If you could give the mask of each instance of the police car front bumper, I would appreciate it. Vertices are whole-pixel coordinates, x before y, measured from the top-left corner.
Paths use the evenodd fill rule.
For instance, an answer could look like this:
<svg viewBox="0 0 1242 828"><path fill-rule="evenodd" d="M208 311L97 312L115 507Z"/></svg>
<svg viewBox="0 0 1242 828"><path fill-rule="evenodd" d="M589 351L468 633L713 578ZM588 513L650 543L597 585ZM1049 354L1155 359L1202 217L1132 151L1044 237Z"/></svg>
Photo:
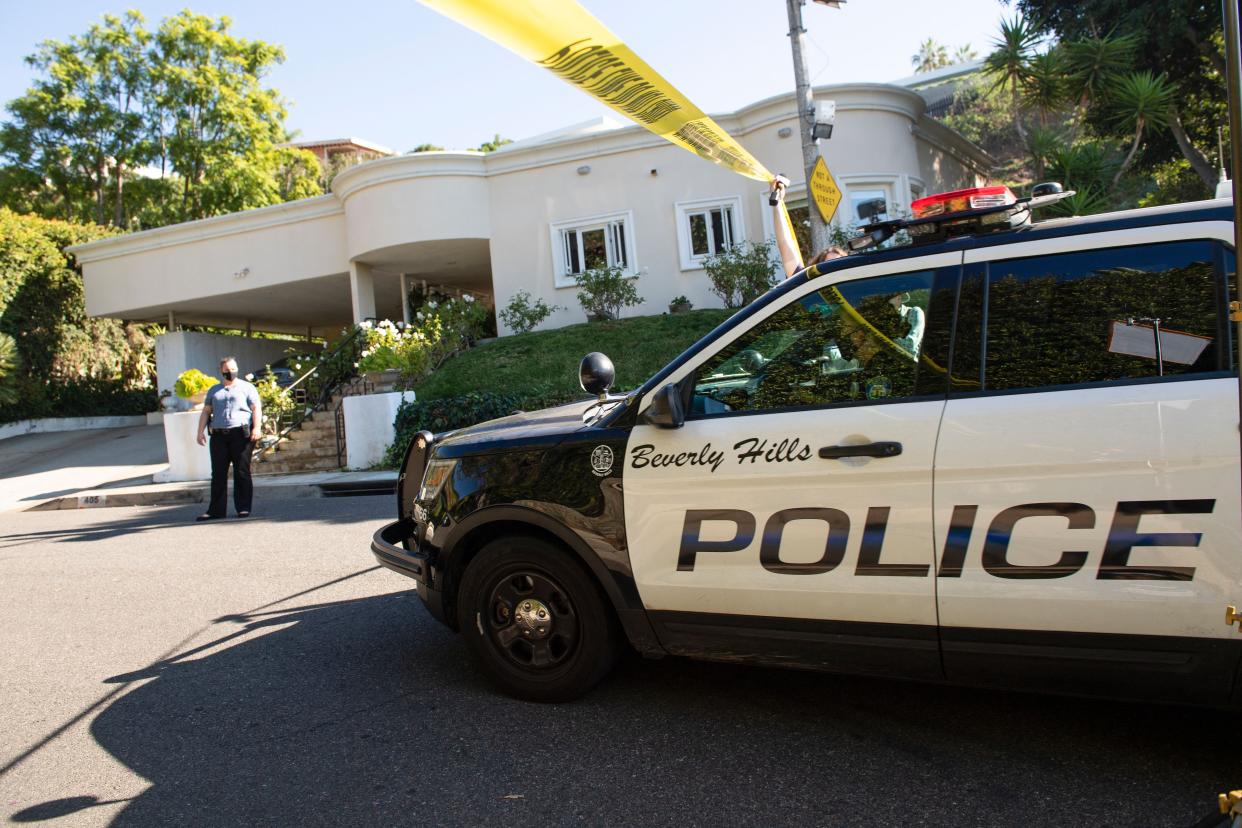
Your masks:
<svg viewBox="0 0 1242 828"><path fill-rule="evenodd" d="M431 587L430 553L417 542L419 535L417 524L410 518L403 518L381 528L372 536L371 549L378 563L393 571L414 579L419 596L430 611L439 620L444 621L440 591ZM407 549L405 543L410 543L414 549Z"/></svg>

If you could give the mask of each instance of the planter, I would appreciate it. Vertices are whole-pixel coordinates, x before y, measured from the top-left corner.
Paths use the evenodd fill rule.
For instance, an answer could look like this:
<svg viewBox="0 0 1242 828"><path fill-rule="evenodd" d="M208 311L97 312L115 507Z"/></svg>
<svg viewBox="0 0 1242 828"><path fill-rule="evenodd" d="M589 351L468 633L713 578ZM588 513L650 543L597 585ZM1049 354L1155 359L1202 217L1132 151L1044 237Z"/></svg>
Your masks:
<svg viewBox="0 0 1242 828"><path fill-rule="evenodd" d="M613 321L614 317L610 314L605 313L599 314L588 313L587 318L588 322L594 322Z"/></svg>
<svg viewBox="0 0 1242 828"><path fill-rule="evenodd" d="M204 391L187 398L191 405L191 410L201 410L205 402L207 391Z"/></svg>
<svg viewBox="0 0 1242 828"><path fill-rule="evenodd" d="M376 392L388 391L394 386L400 375L400 369L385 369L378 371L368 371L365 375L366 380Z"/></svg>
<svg viewBox="0 0 1242 828"><path fill-rule="evenodd" d="M668 307L670 314L680 314L689 312L694 306L690 303L682 303L674 304L670 303Z"/></svg>

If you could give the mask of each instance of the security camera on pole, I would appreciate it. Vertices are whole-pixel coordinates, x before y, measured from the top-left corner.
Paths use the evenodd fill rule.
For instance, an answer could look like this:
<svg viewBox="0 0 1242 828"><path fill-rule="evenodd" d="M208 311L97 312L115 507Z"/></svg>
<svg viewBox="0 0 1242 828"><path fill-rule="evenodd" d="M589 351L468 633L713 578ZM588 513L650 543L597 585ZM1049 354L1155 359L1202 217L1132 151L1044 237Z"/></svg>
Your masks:
<svg viewBox="0 0 1242 828"><path fill-rule="evenodd" d="M830 138L832 130L832 112L819 113L818 120L805 56L804 41L805 31L802 21L802 10L805 0L786 0L790 29L789 34L792 51L799 118L799 128L809 200L814 201L814 196L811 192L813 174L819 157L818 142L820 138ZM810 256L830 245L828 223L832 210L826 218L821 210L809 209L811 249L805 255ZM823 5L839 8L845 0L813 0Z"/></svg>

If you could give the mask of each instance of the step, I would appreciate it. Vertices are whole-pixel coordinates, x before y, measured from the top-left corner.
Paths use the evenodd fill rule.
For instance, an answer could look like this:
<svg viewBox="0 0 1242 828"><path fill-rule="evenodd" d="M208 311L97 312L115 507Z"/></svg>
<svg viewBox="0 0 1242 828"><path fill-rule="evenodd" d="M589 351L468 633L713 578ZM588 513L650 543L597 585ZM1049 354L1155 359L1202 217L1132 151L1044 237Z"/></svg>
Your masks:
<svg viewBox="0 0 1242 828"><path fill-rule="evenodd" d="M304 457L337 457L337 447L334 441L330 444L300 443L285 444L276 451L276 459L282 460Z"/></svg>
<svg viewBox="0 0 1242 828"><path fill-rule="evenodd" d="M252 474L278 474L315 471L335 471L341 468L337 461L335 456L328 458L307 458L284 462L265 462L252 466Z"/></svg>

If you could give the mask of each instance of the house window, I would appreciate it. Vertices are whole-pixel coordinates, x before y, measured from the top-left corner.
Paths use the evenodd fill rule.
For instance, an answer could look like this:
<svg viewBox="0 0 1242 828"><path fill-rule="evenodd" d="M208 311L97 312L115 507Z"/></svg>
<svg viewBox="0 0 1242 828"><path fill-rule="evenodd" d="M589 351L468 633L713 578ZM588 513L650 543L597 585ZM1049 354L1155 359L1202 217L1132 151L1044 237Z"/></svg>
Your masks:
<svg viewBox="0 0 1242 828"><path fill-rule="evenodd" d="M610 266L618 267L630 274L634 272L632 240L630 230L632 226L632 214L628 212L558 223L551 225L556 287L576 286L576 277L588 270Z"/></svg>
<svg viewBox="0 0 1242 828"><path fill-rule="evenodd" d="M885 220L889 218L889 194L887 188L879 187L851 187L849 189L849 200L851 209L850 222L862 225Z"/></svg>
<svg viewBox="0 0 1242 828"><path fill-rule="evenodd" d="M725 198L679 203L675 205L681 264L683 270L701 268L704 260L728 249L744 238L740 197Z"/></svg>

